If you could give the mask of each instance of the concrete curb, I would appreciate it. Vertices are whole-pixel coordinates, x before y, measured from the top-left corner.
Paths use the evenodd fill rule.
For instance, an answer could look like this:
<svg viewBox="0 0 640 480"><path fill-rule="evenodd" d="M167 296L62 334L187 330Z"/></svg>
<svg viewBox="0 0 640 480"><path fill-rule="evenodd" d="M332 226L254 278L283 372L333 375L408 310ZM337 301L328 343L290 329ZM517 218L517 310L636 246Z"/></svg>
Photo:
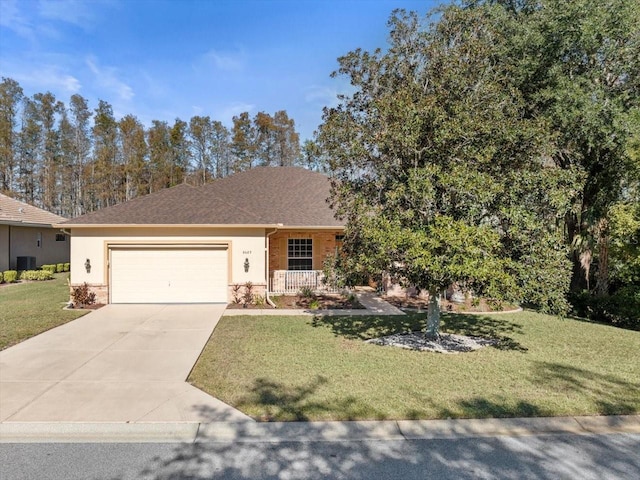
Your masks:
<svg viewBox="0 0 640 480"><path fill-rule="evenodd" d="M411 421L293 422L254 423L250 422L172 423L18 423L7 422L0 424L0 443L196 443L217 442L221 443L342 441L451 439L472 437L571 434L585 435L594 434L631 433L640 434L640 415L623 416L549 417L527 418L431 420Z"/></svg>

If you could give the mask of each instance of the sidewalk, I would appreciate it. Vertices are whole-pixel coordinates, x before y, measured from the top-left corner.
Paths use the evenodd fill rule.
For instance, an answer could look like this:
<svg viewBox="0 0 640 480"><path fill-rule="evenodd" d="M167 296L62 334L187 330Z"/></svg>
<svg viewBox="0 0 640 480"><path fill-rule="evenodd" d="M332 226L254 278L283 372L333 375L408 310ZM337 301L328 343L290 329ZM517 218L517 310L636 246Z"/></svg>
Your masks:
<svg viewBox="0 0 640 480"><path fill-rule="evenodd" d="M406 315L403 311L383 300L372 292L368 291L356 291L355 294L364 309L343 309L323 310L301 309L227 309L222 316L262 315L277 316L355 316L378 315Z"/></svg>
<svg viewBox="0 0 640 480"><path fill-rule="evenodd" d="M625 416L590 416L529 418L396 421L308 422L281 422L263 423L241 422L183 423L0 423L0 443L50 443L54 442L77 443L168 443L182 442L191 443L214 442L231 443L340 441L345 440L396 440L451 439L467 437L511 436L569 434L582 435L624 433L640 435L640 415Z"/></svg>

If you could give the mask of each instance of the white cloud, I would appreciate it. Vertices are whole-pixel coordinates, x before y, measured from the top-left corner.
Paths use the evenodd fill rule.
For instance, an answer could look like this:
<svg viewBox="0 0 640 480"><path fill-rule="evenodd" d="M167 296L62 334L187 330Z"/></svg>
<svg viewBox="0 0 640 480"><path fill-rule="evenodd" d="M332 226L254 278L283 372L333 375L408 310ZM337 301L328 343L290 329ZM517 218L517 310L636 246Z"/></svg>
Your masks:
<svg viewBox="0 0 640 480"><path fill-rule="evenodd" d="M317 85L313 85L305 89L306 90L304 98L306 102L313 103L318 103L324 105L336 105L338 92L335 88Z"/></svg>
<svg viewBox="0 0 640 480"><path fill-rule="evenodd" d="M2 72L2 76L8 76L19 82L23 86L40 92L51 91L57 94L66 94L71 95L79 92L82 87L80 80L72 75L63 70L60 66L54 65L44 65L40 64L35 68L30 66L28 70L23 67L15 65L7 70L11 72L10 74Z"/></svg>
<svg viewBox="0 0 640 480"><path fill-rule="evenodd" d="M95 10L103 5L108 6L115 6L114 0L94 0L90 1L84 0L40 0L38 4L38 14L44 19L63 22L87 29L91 28L98 18Z"/></svg>
<svg viewBox="0 0 640 480"><path fill-rule="evenodd" d="M86 63L90 70L94 75L96 83L100 86L115 94L120 100L127 101L132 99L135 94L132 88L123 81L119 79L117 69L110 67L102 67L98 65L97 59L93 56L86 57Z"/></svg>
<svg viewBox="0 0 640 480"><path fill-rule="evenodd" d="M2 0L2 11L0 17L0 26L10 29L22 37L34 40L33 26L29 19L19 10L17 0Z"/></svg>
<svg viewBox="0 0 640 480"><path fill-rule="evenodd" d="M242 70L244 67L246 59L246 55L240 50L236 52L223 52L213 49L203 55L202 59L205 64L210 64L219 70L229 72Z"/></svg>
<svg viewBox="0 0 640 480"><path fill-rule="evenodd" d="M217 109L214 113L213 118L222 122L231 125L233 117L239 115L240 113L247 112L251 113L251 111L255 109L256 106L253 104L238 102L234 102L223 106L222 108Z"/></svg>

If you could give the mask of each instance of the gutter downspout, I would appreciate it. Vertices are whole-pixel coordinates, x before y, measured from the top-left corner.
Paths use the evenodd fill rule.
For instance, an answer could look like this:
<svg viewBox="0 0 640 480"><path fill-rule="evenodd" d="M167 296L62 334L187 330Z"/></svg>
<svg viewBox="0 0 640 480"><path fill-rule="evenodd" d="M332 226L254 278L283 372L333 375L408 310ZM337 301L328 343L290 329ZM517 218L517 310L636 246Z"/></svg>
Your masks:
<svg viewBox="0 0 640 480"><path fill-rule="evenodd" d="M271 232L266 234L266 238L265 259L266 277L267 285L265 291L265 298L266 302L274 308L278 308L269 297L270 278L269 277L269 254L270 240L270 236L274 234L278 231L277 227Z"/></svg>

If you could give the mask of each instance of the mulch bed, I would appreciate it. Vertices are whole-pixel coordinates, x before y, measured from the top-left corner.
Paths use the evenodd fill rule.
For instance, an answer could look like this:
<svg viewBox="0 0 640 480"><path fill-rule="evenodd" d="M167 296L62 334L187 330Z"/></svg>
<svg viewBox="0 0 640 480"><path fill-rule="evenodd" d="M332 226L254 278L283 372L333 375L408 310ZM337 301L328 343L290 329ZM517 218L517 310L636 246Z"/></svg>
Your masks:
<svg viewBox="0 0 640 480"><path fill-rule="evenodd" d="M369 343L386 346L393 346L411 350L424 351L429 351L439 353L459 353L470 352L488 346L497 344L498 340L494 339L461 335L442 333L438 339L431 339L426 336L424 332L411 332L413 333L396 334L366 341Z"/></svg>
<svg viewBox="0 0 640 480"><path fill-rule="evenodd" d="M274 295L269 298L276 304L278 309L297 309L304 310L313 308L314 309L328 310L337 309L365 309L357 300L351 301L340 295L321 294L311 298L287 295ZM272 308L269 304L260 305L249 305L245 306L241 304L234 303L230 303L227 308L230 309L259 309Z"/></svg>
<svg viewBox="0 0 640 480"><path fill-rule="evenodd" d="M514 310L519 307L508 304L503 304L499 307L493 305L484 298L480 298L475 306L472 302L470 298L463 303L456 303L443 299L440 302L441 312L464 313L474 312L479 313L488 313ZM384 296L384 300L393 305L399 308L417 309L426 311L428 307L428 299L423 297L397 296Z"/></svg>

